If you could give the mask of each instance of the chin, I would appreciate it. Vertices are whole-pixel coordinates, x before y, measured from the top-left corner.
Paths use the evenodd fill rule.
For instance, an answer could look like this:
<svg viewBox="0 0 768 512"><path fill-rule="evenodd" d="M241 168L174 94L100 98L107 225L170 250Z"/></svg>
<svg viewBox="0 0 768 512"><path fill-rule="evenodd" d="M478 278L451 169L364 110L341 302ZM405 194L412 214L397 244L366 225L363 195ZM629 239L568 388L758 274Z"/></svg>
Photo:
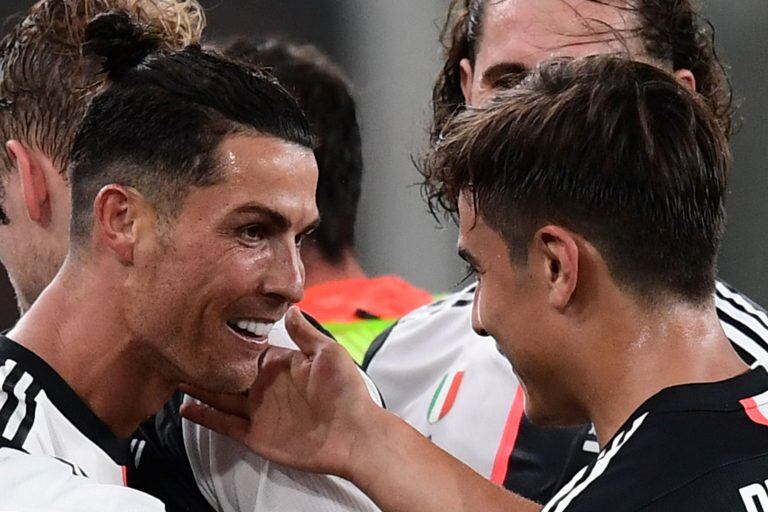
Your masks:
<svg viewBox="0 0 768 512"><path fill-rule="evenodd" d="M188 378L188 382L195 387L212 392L232 394L242 393L248 390L254 382L258 368L255 362L240 363L220 361L208 364L208 369L212 369L215 371L196 372L196 376Z"/></svg>

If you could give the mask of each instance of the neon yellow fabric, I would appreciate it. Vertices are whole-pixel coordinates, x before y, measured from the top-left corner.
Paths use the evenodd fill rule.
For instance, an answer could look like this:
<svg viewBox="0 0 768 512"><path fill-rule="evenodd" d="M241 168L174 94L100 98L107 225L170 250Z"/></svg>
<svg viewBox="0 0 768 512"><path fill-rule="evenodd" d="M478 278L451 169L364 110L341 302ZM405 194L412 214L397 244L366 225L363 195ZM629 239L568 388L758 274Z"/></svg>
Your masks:
<svg viewBox="0 0 768 512"><path fill-rule="evenodd" d="M331 332L341 345L345 347L352 357L358 364L362 363L367 350L376 337L380 333L390 326L395 323L396 319L365 319L352 322L330 322L321 324L330 332Z"/></svg>

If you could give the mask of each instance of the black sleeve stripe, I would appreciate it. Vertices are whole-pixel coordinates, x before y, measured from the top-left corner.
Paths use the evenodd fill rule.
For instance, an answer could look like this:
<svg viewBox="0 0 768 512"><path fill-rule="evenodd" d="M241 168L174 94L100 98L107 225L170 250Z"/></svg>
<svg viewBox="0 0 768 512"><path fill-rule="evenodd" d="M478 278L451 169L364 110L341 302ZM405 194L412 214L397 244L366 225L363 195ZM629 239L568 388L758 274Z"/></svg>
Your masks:
<svg viewBox="0 0 768 512"><path fill-rule="evenodd" d="M17 431L12 440L13 443L19 446L23 446L28 436L35 419L36 407L36 399L42 388L37 383L33 381L27 389L25 397L26 408L25 415L20 424Z"/></svg>
<svg viewBox="0 0 768 512"><path fill-rule="evenodd" d="M718 290L717 289L716 294L718 299L728 303L745 315L753 319L765 329L763 336L768 337L768 324L760 316L749 310L731 297L727 297ZM760 309L751 304L747 301L744 302L751 305L755 311L760 311Z"/></svg>
<svg viewBox="0 0 768 512"><path fill-rule="evenodd" d="M397 321L377 336L367 350L362 365L362 369L367 372L372 360L381 349L393 330L398 325Z"/></svg>
<svg viewBox="0 0 768 512"><path fill-rule="evenodd" d="M2 384L2 389L5 393L7 397L6 402L0 410L0 433L4 431L12 415L18 406L20 402L14 393L14 389L25 372L17 363L6 377Z"/></svg>
<svg viewBox="0 0 768 512"><path fill-rule="evenodd" d="M8 440L0 436L0 449L10 449L22 452L26 454L29 454L29 452L23 448L19 446L13 444Z"/></svg>
<svg viewBox="0 0 768 512"><path fill-rule="evenodd" d="M759 347L757 348L763 352L756 354L757 350L739 343L739 340L734 339L730 339L731 343L749 353L755 360L764 360L768 354L765 348L765 340L742 323L731 316L721 309L717 309L718 318L724 323L733 327Z"/></svg>

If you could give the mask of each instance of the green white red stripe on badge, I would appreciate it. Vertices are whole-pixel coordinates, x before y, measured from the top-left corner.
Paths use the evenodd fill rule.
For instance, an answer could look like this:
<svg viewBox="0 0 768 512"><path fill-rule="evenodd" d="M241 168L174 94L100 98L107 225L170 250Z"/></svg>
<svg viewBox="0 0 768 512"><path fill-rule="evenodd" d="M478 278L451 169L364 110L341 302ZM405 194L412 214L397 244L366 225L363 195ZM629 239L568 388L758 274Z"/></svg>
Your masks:
<svg viewBox="0 0 768 512"><path fill-rule="evenodd" d="M430 403L428 414L428 422L432 425L445 417L454 405L460 387L464 376L464 371L450 372L444 376L440 382Z"/></svg>

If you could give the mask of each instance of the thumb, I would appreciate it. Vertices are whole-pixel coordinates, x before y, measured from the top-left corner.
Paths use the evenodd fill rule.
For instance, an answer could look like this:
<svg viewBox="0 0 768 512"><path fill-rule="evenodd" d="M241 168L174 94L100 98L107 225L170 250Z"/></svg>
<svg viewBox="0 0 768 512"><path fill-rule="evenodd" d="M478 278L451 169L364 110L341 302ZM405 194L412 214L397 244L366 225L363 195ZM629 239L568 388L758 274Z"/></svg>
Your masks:
<svg viewBox="0 0 768 512"><path fill-rule="evenodd" d="M316 329L303 315L298 307L294 306L288 310L285 318L285 322L288 333L290 337L307 357L311 357L315 355L324 347L335 342Z"/></svg>

